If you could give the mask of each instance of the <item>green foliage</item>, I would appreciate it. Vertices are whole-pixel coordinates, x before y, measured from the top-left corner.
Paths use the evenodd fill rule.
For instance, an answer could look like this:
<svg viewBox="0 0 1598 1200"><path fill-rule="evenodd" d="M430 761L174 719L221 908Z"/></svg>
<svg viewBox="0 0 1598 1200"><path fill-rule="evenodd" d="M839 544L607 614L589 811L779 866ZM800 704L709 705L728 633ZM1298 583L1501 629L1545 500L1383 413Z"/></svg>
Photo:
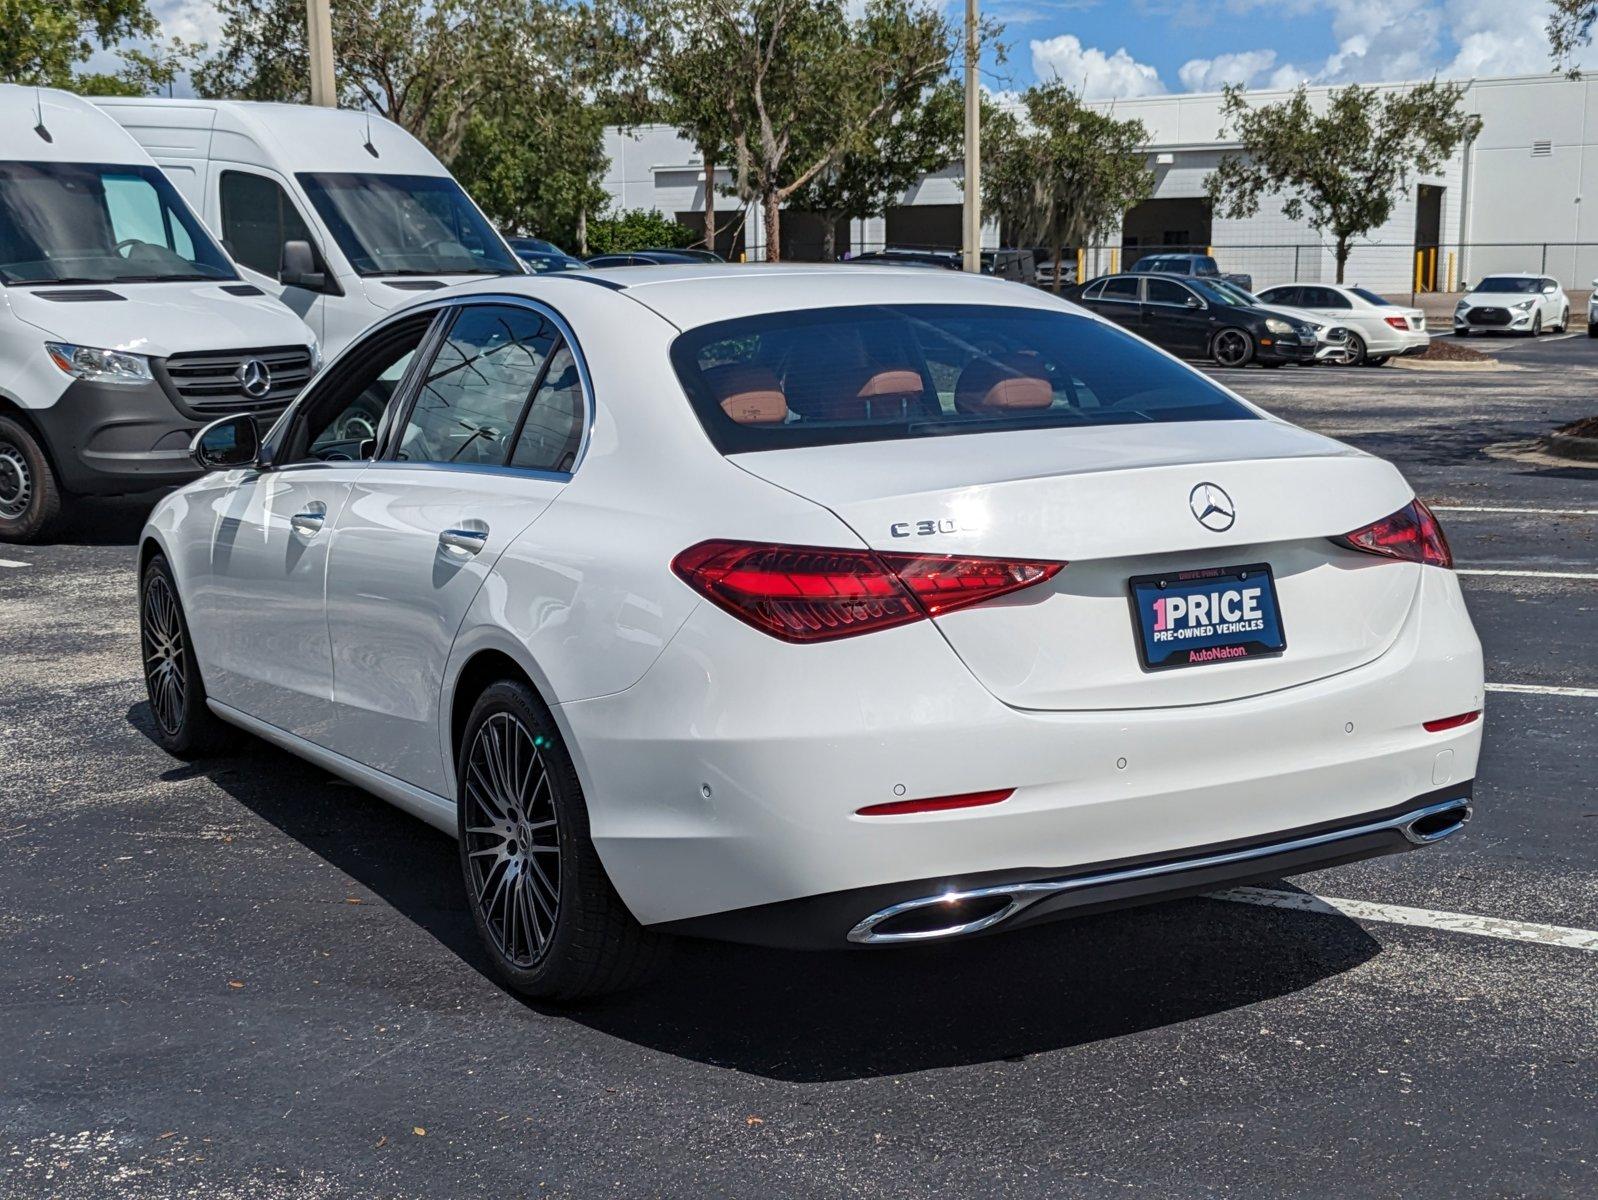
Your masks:
<svg viewBox="0 0 1598 1200"><path fill-rule="evenodd" d="M859 17L850 18L841 0L644 0L654 32L649 66L663 118L683 129L701 148L733 166L737 197L760 203L766 217L767 258L781 258L778 209L848 154L873 155L873 143L907 114L917 111L949 69L958 42L953 28L940 12L915 0L866 0Z"/></svg>
<svg viewBox="0 0 1598 1200"><path fill-rule="evenodd" d="M1292 221L1304 219L1336 241L1337 282L1342 282L1351 241L1388 221L1398 196L1408 189L1410 175L1435 173L1462 142L1480 133L1481 118L1463 113L1464 85L1432 82L1412 88L1387 91L1353 85L1331 92L1324 112L1316 112L1303 85L1285 102L1250 107L1240 87L1229 87L1223 96L1223 134L1230 129L1242 144L1242 153L1225 156L1207 181L1207 191L1219 214L1237 219L1254 215L1264 194L1284 195L1283 212Z"/></svg>
<svg viewBox="0 0 1598 1200"><path fill-rule="evenodd" d="M619 215L590 221L588 225L589 253L609 253L656 248L673 248L689 246L697 239L698 233L655 210L623 210Z"/></svg>
<svg viewBox="0 0 1598 1200"><path fill-rule="evenodd" d="M1142 149L1149 135L1139 120L1119 120L1084 104L1072 89L1056 81L1031 87L1022 96L1022 114L984 107L982 140L984 206L998 213L1008 236L1020 244L1035 243L1049 246L1057 265L1066 246L1079 246L1117 226L1129 208L1150 196L1154 182ZM1057 292L1064 273L1056 269L1054 277Z"/></svg>
<svg viewBox="0 0 1598 1200"><path fill-rule="evenodd" d="M85 80L106 81L106 86L118 86L116 76L76 76L73 69L91 56L96 49L110 47L126 39L153 36L158 27L144 0L0 0L0 81L81 89Z"/></svg>
<svg viewBox="0 0 1598 1200"><path fill-rule="evenodd" d="M884 214L889 205L923 176L959 156L963 114L963 90L951 80L942 80L927 89L919 106L885 115L878 129L869 131L861 144L849 148L788 201L793 209L819 214L826 220L823 258L832 259L836 249L832 242L836 223L842 219L861 219Z"/></svg>
<svg viewBox="0 0 1598 1200"><path fill-rule="evenodd" d="M1552 0L1546 31L1549 42L1551 56L1556 68L1563 70L1571 78L1579 77L1581 71L1572 61L1575 51L1590 44L1593 27L1598 20L1598 0Z"/></svg>

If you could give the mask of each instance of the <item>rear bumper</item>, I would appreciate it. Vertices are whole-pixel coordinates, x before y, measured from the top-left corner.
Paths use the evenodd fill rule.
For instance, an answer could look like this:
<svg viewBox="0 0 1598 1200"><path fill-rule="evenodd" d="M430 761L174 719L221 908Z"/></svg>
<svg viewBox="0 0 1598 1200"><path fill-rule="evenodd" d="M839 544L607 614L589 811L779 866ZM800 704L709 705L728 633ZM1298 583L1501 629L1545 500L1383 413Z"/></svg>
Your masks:
<svg viewBox="0 0 1598 1200"><path fill-rule="evenodd" d="M794 647L763 636L709 605L698 608L640 681L624 691L556 708L583 783L595 845L619 893L640 922L665 926L750 909L777 922L757 940L784 941L785 902L878 889L901 899L928 882L1061 878L1106 865L1189 858L1196 848L1269 842L1285 831L1350 825L1474 778L1483 722L1428 734L1422 722L1483 708L1481 652L1451 573L1417 567L1423 580L1395 643L1374 661L1325 679L1222 703L1133 710L1035 711L1007 707L982 686L927 621L836 643ZM858 816L866 804L1012 788L1012 796L992 806L886 817ZM834 946L872 910L850 900L849 920L832 928ZM1259 863L1265 876L1287 867Z"/></svg>
<svg viewBox="0 0 1598 1200"><path fill-rule="evenodd" d="M1423 848L1458 832L1470 818L1473 781L1466 780L1383 811L1244 841L1187 849L1179 855L1084 865L1056 871L991 873L977 876L927 879L870 887L671 923L663 928L675 933L799 949L830 949L844 945L893 945L966 937L1092 913L1168 900Z"/></svg>

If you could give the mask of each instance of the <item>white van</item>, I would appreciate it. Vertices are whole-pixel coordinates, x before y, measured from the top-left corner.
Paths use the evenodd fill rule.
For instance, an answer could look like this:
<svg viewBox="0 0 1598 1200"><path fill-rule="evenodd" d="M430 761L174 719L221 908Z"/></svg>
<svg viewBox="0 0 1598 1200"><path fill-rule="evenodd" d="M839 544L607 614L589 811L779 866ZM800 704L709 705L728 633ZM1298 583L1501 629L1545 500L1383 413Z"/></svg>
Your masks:
<svg viewBox="0 0 1598 1200"><path fill-rule="evenodd" d="M487 275L523 274L518 258L437 158L410 134L383 118L356 111L263 102L127 98L94 100L139 142L185 193L255 283L277 295L316 331L329 358L390 309L424 292Z"/></svg>
<svg viewBox="0 0 1598 1200"><path fill-rule="evenodd" d="M93 104L63 91L0 84L0 541L31 541L45 537L75 495L137 493L180 484L200 473L188 446L197 429L223 415L247 411L269 421L291 401L316 367L316 340L303 321L260 288L246 281L160 168L124 130Z"/></svg>

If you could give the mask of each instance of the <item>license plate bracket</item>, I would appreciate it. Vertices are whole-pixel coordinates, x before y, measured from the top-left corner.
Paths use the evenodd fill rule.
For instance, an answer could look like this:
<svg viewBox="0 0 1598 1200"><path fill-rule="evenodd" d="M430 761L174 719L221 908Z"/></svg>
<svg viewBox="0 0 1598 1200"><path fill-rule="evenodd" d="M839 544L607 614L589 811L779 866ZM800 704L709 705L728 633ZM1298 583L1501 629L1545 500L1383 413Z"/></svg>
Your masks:
<svg viewBox="0 0 1598 1200"><path fill-rule="evenodd" d="M1265 562L1238 566L1194 569L1131 577L1128 583L1138 650L1143 670L1153 671L1280 655L1287 645L1271 566Z"/></svg>

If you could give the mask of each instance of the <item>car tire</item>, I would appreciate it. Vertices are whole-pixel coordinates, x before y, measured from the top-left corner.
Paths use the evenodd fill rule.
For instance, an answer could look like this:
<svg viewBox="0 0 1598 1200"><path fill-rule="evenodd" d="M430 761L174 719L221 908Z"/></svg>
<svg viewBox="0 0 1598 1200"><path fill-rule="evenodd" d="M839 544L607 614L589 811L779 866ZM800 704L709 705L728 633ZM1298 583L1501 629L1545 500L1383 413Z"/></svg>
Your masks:
<svg viewBox="0 0 1598 1200"><path fill-rule="evenodd" d="M237 741L237 732L210 711L174 577L165 558L156 554L145 567L140 586L140 640L144 676L157 743L174 756L185 759L212 757L227 752Z"/></svg>
<svg viewBox="0 0 1598 1200"><path fill-rule="evenodd" d="M1365 357L1363 365L1370 368L1378 368L1386 366L1389 363L1391 356L1383 355Z"/></svg>
<svg viewBox="0 0 1598 1200"><path fill-rule="evenodd" d="M1347 338L1345 364L1349 366L1359 366L1363 364L1367 355L1367 348L1364 339L1357 333L1350 331Z"/></svg>
<svg viewBox="0 0 1598 1200"><path fill-rule="evenodd" d="M1225 367L1240 368L1247 365L1254 358L1255 350L1253 339L1245 330L1234 328L1226 328L1218 332L1211 341L1210 356L1218 365Z"/></svg>
<svg viewBox="0 0 1598 1200"><path fill-rule="evenodd" d="M487 687L474 704L456 753L460 867L475 927L496 974L513 991L533 999L567 1003L632 988L658 972L670 952L671 938L643 929L627 909L608 878L592 842L583 793L570 756L554 720L532 689L519 680L502 680Z"/></svg>
<svg viewBox="0 0 1598 1200"><path fill-rule="evenodd" d="M1557 327L1556 332L1560 334L1564 334L1568 332L1569 326L1569 318L1570 316L1568 307L1562 311L1561 319Z"/></svg>
<svg viewBox="0 0 1598 1200"><path fill-rule="evenodd" d="M1590 321L1587 327L1587 333L1590 338L1598 338L1598 324Z"/></svg>
<svg viewBox="0 0 1598 1200"><path fill-rule="evenodd" d="M1533 323L1526 336L1532 339L1537 339L1541 334L1543 329L1541 312L1534 316Z"/></svg>
<svg viewBox="0 0 1598 1200"><path fill-rule="evenodd" d="M0 542L31 543L45 540L58 528L62 513L63 495L50 462L39 442L27 427L12 418L0 416Z"/></svg>

